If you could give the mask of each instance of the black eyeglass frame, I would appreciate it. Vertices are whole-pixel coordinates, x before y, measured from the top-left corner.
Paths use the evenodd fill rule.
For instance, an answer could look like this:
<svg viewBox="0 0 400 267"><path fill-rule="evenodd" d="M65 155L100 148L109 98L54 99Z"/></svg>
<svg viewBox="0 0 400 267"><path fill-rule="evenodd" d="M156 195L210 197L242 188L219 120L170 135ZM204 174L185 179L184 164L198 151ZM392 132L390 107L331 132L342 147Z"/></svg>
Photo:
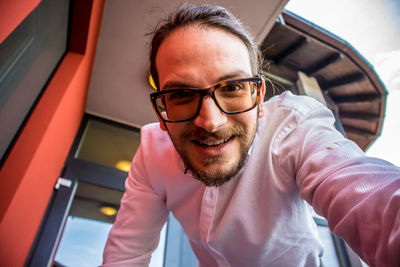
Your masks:
<svg viewBox="0 0 400 267"><path fill-rule="evenodd" d="M238 79L219 83L215 85L208 88L203 89L193 88L171 89L170 90L160 91L154 92L150 94L150 98L154 109L160 118L165 122L172 123L189 121L195 119L198 115L202 105L203 99L206 96L211 96L214 101L216 105L223 113L228 114L237 114L249 111L256 107L260 100L260 92L262 85L262 78L258 77L252 77L250 78ZM181 92L186 91L195 92L200 95L199 105L195 113L191 118L182 120L173 120L173 121L163 118L163 117L157 107L157 98L165 94L173 92ZM232 112L228 112L224 110L219 104L215 96L215 91L219 88L233 84L238 82L255 82L257 86L257 93L256 100L253 106L249 108L242 111Z"/></svg>

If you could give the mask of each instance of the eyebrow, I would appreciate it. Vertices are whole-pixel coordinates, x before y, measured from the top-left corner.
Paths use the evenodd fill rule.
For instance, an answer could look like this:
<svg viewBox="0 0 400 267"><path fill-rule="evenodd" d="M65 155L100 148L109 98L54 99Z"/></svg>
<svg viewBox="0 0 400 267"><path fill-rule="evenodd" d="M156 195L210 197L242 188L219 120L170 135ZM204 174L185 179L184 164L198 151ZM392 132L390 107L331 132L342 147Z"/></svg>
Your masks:
<svg viewBox="0 0 400 267"><path fill-rule="evenodd" d="M244 71L240 70L239 70L224 75L218 78L215 83L216 84L227 81L232 79L245 78L252 77L250 74ZM161 90L166 90L180 88L180 89L197 88L197 87L184 82L179 81L170 81L165 84Z"/></svg>
<svg viewBox="0 0 400 267"><path fill-rule="evenodd" d="M184 89L191 88L195 88L189 84L188 84L184 82L180 82L170 81L172 82L167 82L163 87L161 90L163 90L161 91L165 90L180 88Z"/></svg>
<svg viewBox="0 0 400 267"><path fill-rule="evenodd" d="M217 79L216 83L220 83L228 80L235 79L244 78L248 78L252 77L251 74L248 73L244 71L240 70L238 71L232 72L222 76Z"/></svg>

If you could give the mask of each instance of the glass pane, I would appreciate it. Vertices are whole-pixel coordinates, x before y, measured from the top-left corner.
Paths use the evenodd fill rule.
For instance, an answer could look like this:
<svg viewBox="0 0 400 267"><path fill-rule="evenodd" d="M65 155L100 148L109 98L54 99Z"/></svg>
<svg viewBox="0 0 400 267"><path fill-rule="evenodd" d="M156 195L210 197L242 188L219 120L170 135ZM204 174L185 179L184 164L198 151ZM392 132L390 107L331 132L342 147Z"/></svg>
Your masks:
<svg viewBox="0 0 400 267"><path fill-rule="evenodd" d="M313 217L317 222L317 227L318 235L320 240L323 244L324 248L324 253L322 259L324 266L335 267L340 267L340 266L335 247L333 238L325 218L317 214L312 207L313 206L308 205L310 211Z"/></svg>
<svg viewBox="0 0 400 267"><path fill-rule="evenodd" d="M102 256L107 237L115 218L115 214L119 207L119 201L122 196L122 192L86 183L80 182L71 207L70 211L55 257L54 266L99 266L102 262ZM166 226L163 227L160 238L159 246L153 253L149 267L159 267L163 266L165 242L166 230Z"/></svg>
<svg viewBox="0 0 400 267"><path fill-rule="evenodd" d="M68 39L69 11L70 9L69 0L62 0L58 1L48 0L41 0L37 6L0 45L0 123L1 127L0 142L0 159L4 156L13 139L17 134L24 121L28 115L35 102L44 88L66 51ZM0 10L1 16L7 16L4 10ZM22 10L23 2L19 2ZM12 11L8 11L11 17ZM0 1L2 3L7 1Z"/></svg>
<svg viewBox="0 0 400 267"><path fill-rule="evenodd" d="M63 235L59 245L55 260L56 263L62 266L99 266L102 262L102 254L109 230L111 229L112 224L84 218L80 217L69 216L67 220Z"/></svg>
<svg viewBox="0 0 400 267"><path fill-rule="evenodd" d="M79 146L75 155L75 158L92 162L119 169L125 171L129 171L130 163L140 143L140 134L139 130L128 129L124 127L120 127L113 124L103 122L95 120L89 120L87 124Z"/></svg>
<svg viewBox="0 0 400 267"><path fill-rule="evenodd" d="M336 255L336 251L332 237L331 233L328 227L322 226L317 226L319 237L322 242L324 246L324 253L322 259L324 266L336 267L340 267L337 256Z"/></svg>

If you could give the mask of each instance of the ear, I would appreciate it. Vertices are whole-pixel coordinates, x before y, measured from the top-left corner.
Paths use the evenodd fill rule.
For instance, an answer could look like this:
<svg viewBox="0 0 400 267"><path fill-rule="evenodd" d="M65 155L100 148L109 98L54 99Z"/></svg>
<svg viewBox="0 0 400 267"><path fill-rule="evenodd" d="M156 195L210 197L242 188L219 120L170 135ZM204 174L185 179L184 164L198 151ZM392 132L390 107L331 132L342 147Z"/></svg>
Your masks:
<svg viewBox="0 0 400 267"><path fill-rule="evenodd" d="M262 85L260 91L259 108L259 118L263 117L264 115L263 105L264 101L265 92L266 88L265 84L265 80L266 79L262 78Z"/></svg>

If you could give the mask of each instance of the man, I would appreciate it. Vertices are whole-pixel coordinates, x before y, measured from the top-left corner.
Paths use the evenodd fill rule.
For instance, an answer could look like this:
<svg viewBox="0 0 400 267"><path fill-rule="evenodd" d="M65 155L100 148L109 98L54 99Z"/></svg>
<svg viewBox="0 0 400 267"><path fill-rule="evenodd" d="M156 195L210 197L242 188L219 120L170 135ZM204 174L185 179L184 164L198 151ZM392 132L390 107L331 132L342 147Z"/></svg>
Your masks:
<svg viewBox="0 0 400 267"><path fill-rule="evenodd" d="M134 158L119 212L108 240L104 254L104 266L146 266L158 242L159 234L170 210L181 224L199 261L200 266L319 266L323 250L304 199L311 204L318 213L327 218L332 231L344 238L365 261L375 266L400 266L400 178L400 169L382 160L366 157L358 147L334 129L334 119L330 111L315 101L305 96L295 96L287 92L262 103L266 88L264 79L260 76L258 51L251 38L236 19L222 7L182 5L155 30L151 45L151 73L159 91L150 95L160 123L142 127L141 144Z"/></svg>

